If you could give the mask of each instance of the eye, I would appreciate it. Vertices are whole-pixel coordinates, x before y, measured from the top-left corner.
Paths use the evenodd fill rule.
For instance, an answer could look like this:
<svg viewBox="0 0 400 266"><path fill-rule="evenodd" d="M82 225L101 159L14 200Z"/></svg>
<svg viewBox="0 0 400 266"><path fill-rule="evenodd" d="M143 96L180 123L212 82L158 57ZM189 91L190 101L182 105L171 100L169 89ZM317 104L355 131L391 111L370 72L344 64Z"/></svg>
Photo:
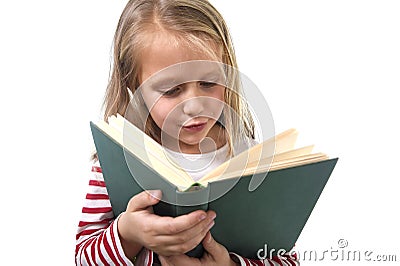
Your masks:
<svg viewBox="0 0 400 266"><path fill-rule="evenodd" d="M217 83L209 82L201 81L200 84L201 87L207 88L211 88L217 85L215 84Z"/></svg>
<svg viewBox="0 0 400 266"><path fill-rule="evenodd" d="M169 97L178 95L180 93L181 89L180 87L175 87L173 88L172 88L168 90L163 92L163 96L169 96Z"/></svg>

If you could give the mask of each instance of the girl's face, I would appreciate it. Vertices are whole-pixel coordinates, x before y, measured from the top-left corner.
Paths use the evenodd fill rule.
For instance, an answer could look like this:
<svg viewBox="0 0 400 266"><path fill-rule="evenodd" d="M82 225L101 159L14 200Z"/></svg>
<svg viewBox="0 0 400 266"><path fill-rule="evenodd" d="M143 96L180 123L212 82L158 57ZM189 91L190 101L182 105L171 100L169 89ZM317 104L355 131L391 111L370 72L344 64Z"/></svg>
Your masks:
<svg viewBox="0 0 400 266"><path fill-rule="evenodd" d="M150 44L141 55L141 70L139 76L142 96L152 118L161 130L162 134L161 139L162 145L173 150L185 153L192 153L209 152L225 144L225 139L220 137L220 126L215 122L220 116L224 107L224 97L225 87L218 84L220 77L217 64L212 62L198 61L193 62L193 60L211 60L207 56L177 42L175 38L167 33L160 33L152 37ZM209 140L204 142L199 146L200 142L205 139Z"/></svg>

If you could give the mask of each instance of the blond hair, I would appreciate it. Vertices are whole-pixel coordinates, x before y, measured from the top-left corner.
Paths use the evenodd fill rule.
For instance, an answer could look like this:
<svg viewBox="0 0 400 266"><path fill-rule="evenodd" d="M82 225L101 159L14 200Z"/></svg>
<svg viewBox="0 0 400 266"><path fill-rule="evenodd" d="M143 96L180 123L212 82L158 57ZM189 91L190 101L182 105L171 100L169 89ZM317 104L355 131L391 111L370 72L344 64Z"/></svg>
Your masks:
<svg viewBox="0 0 400 266"><path fill-rule="evenodd" d="M221 14L206 0L130 0L122 12L114 37L113 60L110 78L103 105L104 109L104 121L110 116L118 113L124 115L129 105L130 99L128 88L133 94L139 86L140 58L141 51L149 45L146 41L146 34L159 30L168 32L178 40L208 55L212 58L222 60L222 63L232 67L235 71L231 71L229 89L225 89L225 102L236 113L235 116L224 114L224 126L229 125L230 131L227 140L231 149L233 141L239 137L244 135L254 139L254 123L246 102L243 98L240 80L237 69L236 57L228 28ZM145 132L158 141L160 131L149 114ZM218 51L215 47L220 47L222 51ZM214 44L210 46L210 42Z"/></svg>

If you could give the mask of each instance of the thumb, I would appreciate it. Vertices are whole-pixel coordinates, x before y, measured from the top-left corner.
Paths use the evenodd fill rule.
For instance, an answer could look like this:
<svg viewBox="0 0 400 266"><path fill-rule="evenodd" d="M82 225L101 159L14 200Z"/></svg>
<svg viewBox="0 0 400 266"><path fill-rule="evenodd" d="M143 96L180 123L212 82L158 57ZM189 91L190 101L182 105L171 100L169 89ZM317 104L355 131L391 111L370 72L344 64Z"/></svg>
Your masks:
<svg viewBox="0 0 400 266"><path fill-rule="evenodd" d="M160 261L162 266L168 266L170 265L167 259L168 258L163 257L162 255L158 255L158 257Z"/></svg>
<svg viewBox="0 0 400 266"><path fill-rule="evenodd" d="M209 230L202 242L204 248L208 253L214 257L214 255L218 255L220 253L222 246L218 243L215 241L210 232Z"/></svg>
<svg viewBox="0 0 400 266"><path fill-rule="evenodd" d="M131 212L147 209L149 207L158 203L162 197L162 193L161 190L147 190L149 191L144 191L138 194L131 198L127 206L126 211Z"/></svg>

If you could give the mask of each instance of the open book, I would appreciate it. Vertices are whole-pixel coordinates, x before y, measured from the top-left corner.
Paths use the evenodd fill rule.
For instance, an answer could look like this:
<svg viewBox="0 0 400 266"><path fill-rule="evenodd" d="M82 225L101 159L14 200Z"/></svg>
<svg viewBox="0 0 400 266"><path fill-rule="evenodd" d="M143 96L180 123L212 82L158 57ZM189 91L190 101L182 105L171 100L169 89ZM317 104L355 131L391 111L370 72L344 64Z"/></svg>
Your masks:
<svg viewBox="0 0 400 266"><path fill-rule="evenodd" d="M213 210L217 213L215 224L211 230L213 237L230 251L249 258L257 258L257 251L268 245L268 249L291 251L309 217L337 162L337 158L329 159L324 153L312 153L312 146L294 148L298 132L292 128L235 156L212 171L195 183L189 175L169 158L160 145L140 130L120 116L110 117L108 124L103 121L90 123L93 137L114 215L118 215L124 211L131 197L145 190L160 189L162 193L162 200L153 207L155 214L163 216L178 216L198 209ZM203 253L201 244L187 255L200 257ZM255 190L249 189L254 178L262 181Z"/></svg>
<svg viewBox="0 0 400 266"><path fill-rule="evenodd" d="M294 148L298 134L297 130L293 129L289 129L233 157L201 178L197 183L206 186L209 182L246 175L261 173L290 167L303 165L328 159L327 155L323 153L312 153L313 145L298 148ZM135 155L140 160L149 167L155 170L162 177L177 186L179 190L183 191L191 187L194 182L190 176L168 154L162 146L119 114L108 118L108 123L102 120L95 123L97 127L107 134L127 151Z"/></svg>

